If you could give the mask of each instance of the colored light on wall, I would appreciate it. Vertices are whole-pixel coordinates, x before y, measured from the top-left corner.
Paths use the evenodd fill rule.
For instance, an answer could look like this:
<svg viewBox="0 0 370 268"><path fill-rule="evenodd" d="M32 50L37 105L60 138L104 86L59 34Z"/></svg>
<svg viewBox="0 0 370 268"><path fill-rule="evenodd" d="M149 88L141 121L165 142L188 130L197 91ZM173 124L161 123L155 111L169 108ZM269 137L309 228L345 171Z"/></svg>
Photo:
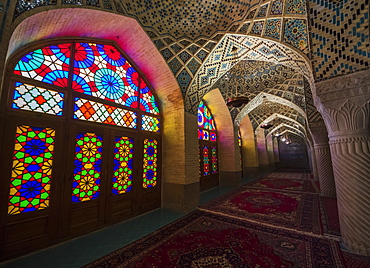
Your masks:
<svg viewBox="0 0 370 268"><path fill-rule="evenodd" d="M12 108L26 110L43 113L61 116L63 111L64 101L64 93L60 93L56 91L50 90L40 87L33 86L25 83L15 82L15 87L14 91Z"/></svg>
<svg viewBox="0 0 370 268"><path fill-rule="evenodd" d="M45 209L49 206L50 187L51 183L52 169L54 149L55 134L55 130L51 128L41 128L23 125L16 127L15 145L12 170L8 208L8 214L14 215L19 213Z"/></svg>
<svg viewBox="0 0 370 268"><path fill-rule="evenodd" d="M78 133L76 139L75 163L74 176L72 186L72 202L81 202L96 199L100 193L100 188L101 166L103 146L103 137L93 133Z"/></svg>
<svg viewBox="0 0 370 268"><path fill-rule="evenodd" d="M143 188L145 188L154 187L157 183L157 171L158 149L158 142L154 139L145 139L144 142L144 147L143 168L143 185L142 183Z"/></svg>
<svg viewBox="0 0 370 268"><path fill-rule="evenodd" d="M134 139L127 137L116 137L115 141L114 154L114 165L113 178L112 183L113 181L112 194L121 194L129 192L132 190L133 169L134 149Z"/></svg>
<svg viewBox="0 0 370 268"><path fill-rule="evenodd" d="M160 130L160 122L159 118L151 117L152 116L143 115L142 118L142 130L144 130L154 132L159 132Z"/></svg>
<svg viewBox="0 0 370 268"><path fill-rule="evenodd" d="M131 128L136 128L136 113L127 110L104 104L80 98L75 98L74 118L77 119L107 124L114 125Z"/></svg>

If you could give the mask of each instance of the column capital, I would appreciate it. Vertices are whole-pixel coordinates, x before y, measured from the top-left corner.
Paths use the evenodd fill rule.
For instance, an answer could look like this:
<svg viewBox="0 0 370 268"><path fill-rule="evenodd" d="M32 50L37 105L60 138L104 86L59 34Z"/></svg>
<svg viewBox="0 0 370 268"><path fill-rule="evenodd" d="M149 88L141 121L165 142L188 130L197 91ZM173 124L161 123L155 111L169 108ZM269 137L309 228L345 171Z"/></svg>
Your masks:
<svg viewBox="0 0 370 268"><path fill-rule="evenodd" d="M368 101L370 97L370 70L364 70L351 74L339 77L316 83L316 97L315 101L318 101L322 103L333 102L338 102L340 105L344 103L345 100L351 99L353 102L357 102L357 105L362 105ZM357 99L357 101L352 100L353 99Z"/></svg>

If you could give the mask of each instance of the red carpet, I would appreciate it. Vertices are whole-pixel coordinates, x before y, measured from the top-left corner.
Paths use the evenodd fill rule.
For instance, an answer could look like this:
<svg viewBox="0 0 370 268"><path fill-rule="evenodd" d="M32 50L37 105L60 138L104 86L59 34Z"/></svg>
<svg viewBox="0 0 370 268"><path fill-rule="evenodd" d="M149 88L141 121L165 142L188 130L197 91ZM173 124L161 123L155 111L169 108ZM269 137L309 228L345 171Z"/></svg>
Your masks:
<svg viewBox="0 0 370 268"><path fill-rule="evenodd" d="M277 227L281 226L292 229L319 234L321 234L321 227L319 213L318 196L313 194L293 192L289 192L265 190L260 190L247 187L242 187L211 202L202 208L213 212L243 219L255 221L272 225Z"/></svg>
<svg viewBox="0 0 370 268"><path fill-rule="evenodd" d="M327 197L321 196L320 199L321 208L322 216L323 229L324 233L328 233L327 234L340 236L341 235L339 222L338 209L336 198L331 197Z"/></svg>
<svg viewBox="0 0 370 268"><path fill-rule="evenodd" d="M256 267L344 267L343 260L337 243L328 239L314 237L246 222L237 219L200 211L195 211L187 216L127 246L89 264L84 267L122 267L129 268L134 267L147 268L186 267L233 267L237 268Z"/></svg>
<svg viewBox="0 0 370 268"><path fill-rule="evenodd" d="M354 254L347 252L343 252L344 264L345 262L346 267L351 268L370 268L370 257Z"/></svg>
<svg viewBox="0 0 370 268"><path fill-rule="evenodd" d="M316 193L316 191L311 181L310 180L292 179L285 179L273 177L269 176L270 177L264 177L253 181L247 184L247 186L252 187L256 187L261 189L265 188L270 189L283 190L296 191L305 192Z"/></svg>

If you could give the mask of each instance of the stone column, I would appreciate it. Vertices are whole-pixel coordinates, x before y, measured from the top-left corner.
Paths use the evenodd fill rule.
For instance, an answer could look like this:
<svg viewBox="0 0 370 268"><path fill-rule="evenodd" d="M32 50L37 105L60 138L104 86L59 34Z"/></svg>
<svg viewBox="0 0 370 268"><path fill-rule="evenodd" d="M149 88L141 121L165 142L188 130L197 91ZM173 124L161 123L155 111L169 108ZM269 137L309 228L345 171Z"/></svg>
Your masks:
<svg viewBox="0 0 370 268"><path fill-rule="evenodd" d="M320 185L321 194L327 196L336 196L335 184L334 179L333 171L332 162L328 140L328 134L325 126L323 121L319 122L315 122L315 125L310 125L311 136L312 136L314 143L314 147L317 172L318 178Z"/></svg>
<svg viewBox="0 0 370 268"><path fill-rule="evenodd" d="M274 156L273 139L273 136L272 135L268 135L266 138L267 151L269 164L272 165L274 165L275 161Z"/></svg>
<svg viewBox="0 0 370 268"><path fill-rule="evenodd" d="M316 84L317 90L316 106L323 116L329 135L329 141L333 165L337 196L340 224L344 246L356 253L370 256L370 137L369 125L370 115L370 72L366 70L338 78L328 80Z"/></svg>
<svg viewBox="0 0 370 268"><path fill-rule="evenodd" d="M279 158L279 145L278 138L274 138L273 141L273 147L274 155L275 163L278 163L280 161Z"/></svg>
<svg viewBox="0 0 370 268"><path fill-rule="evenodd" d="M259 165L262 166L268 166L269 162L268 157L266 146L266 140L264 132L264 129L260 128L257 131L256 135L257 137L257 146L259 161Z"/></svg>

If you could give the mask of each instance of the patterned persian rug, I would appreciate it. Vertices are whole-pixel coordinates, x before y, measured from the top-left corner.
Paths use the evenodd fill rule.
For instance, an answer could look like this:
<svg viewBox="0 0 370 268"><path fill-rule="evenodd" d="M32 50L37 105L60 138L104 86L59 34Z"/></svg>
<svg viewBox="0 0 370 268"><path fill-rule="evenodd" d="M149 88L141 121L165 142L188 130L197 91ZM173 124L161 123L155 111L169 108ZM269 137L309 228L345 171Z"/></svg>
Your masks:
<svg viewBox="0 0 370 268"><path fill-rule="evenodd" d="M223 267L227 268L268 267L298 267L302 268L309 267L345 267L337 242L329 239L306 235L247 222L236 219L198 210L162 228L157 231L85 266L85 268L100 267L123 267L127 268L138 267L163 268L176 267L180 268L193 267Z"/></svg>
<svg viewBox="0 0 370 268"><path fill-rule="evenodd" d="M273 172L269 174L264 177L270 178L285 179L303 180L312 180L310 174L298 173L287 173L277 172Z"/></svg>
<svg viewBox="0 0 370 268"><path fill-rule="evenodd" d="M278 227L284 227L301 231L318 234L322 234L319 211L318 196L314 194L293 192L273 191L266 189L261 190L247 187L241 187L223 196L222 196L203 206L202 209L223 215L240 218L240 219L263 223Z"/></svg>
<svg viewBox="0 0 370 268"><path fill-rule="evenodd" d="M260 189L265 189L263 188L281 190L296 191L305 192L316 193L316 191L312 181L308 180L290 179L286 179L270 177L263 177L261 178L253 181L246 184L247 186L252 187L256 187Z"/></svg>
<svg viewBox="0 0 370 268"><path fill-rule="evenodd" d="M323 231L328 234L340 236L341 234L339 222L338 209L337 202L336 198L331 197L327 197L321 196L320 199L320 203L322 218Z"/></svg>
<svg viewBox="0 0 370 268"><path fill-rule="evenodd" d="M370 257L366 256L359 255L347 252L343 252L344 263L346 264L346 267L351 268L370 268Z"/></svg>

